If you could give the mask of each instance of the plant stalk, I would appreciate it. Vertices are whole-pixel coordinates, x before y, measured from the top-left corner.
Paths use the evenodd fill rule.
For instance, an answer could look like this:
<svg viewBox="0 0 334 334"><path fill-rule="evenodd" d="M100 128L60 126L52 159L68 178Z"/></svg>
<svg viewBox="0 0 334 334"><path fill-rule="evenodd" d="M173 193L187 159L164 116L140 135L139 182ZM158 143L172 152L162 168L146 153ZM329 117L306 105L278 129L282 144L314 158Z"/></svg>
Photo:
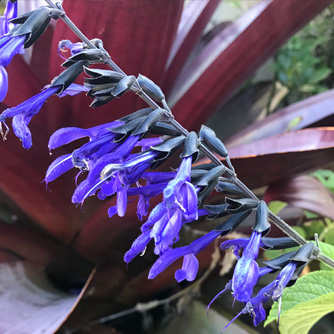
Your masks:
<svg viewBox="0 0 334 334"><path fill-rule="evenodd" d="M89 47L93 49L97 48L80 30L70 19L66 14L60 3L55 3L51 0L45 0L50 7L63 11L60 17L73 33ZM297 242L298 244L303 245L308 242L302 237L283 220L279 217L271 212L269 212L269 219L286 234ZM229 178L231 182L237 186L248 197L259 201L255 194L240 180L237 177L236 173L230 169L227 168L224 174ZM178 123L169 111L166 110L164 115L169 123L184 136L188 136L189 131L182 126L179 122ZM162 108L144 92L140 88L138 84L136 83L133 91L137 93L152 109ZM223 164L206 146L200 143L199 150L205 155L214 163L218 166ZM115 71L124 75L126 75L118 65L113 62L107 51L103 49L104 57L104 62ZM318 247L315 247L315 254L317 258L334 269L334 261L322 253Z"/></svg>

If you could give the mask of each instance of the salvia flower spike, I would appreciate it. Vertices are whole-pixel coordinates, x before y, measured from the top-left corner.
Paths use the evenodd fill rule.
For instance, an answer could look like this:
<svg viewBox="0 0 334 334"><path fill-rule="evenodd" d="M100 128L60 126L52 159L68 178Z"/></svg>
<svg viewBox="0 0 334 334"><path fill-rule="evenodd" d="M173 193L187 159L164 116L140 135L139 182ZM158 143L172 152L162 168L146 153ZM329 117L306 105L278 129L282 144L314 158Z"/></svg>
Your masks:
<svg viewBox="0 0 334 334"><path fill-rule="evenodd" d="M82 138L87 138L87 142L71 152L56 158L47 171L45 178L47 184L71 169L78 169L76 188L72 197L72 203L81 204L89 197L95 195L101 200L117 195L117 203L108 209L109 218L116 214L122 218L127 212L128 197L138 197L137 214L141 221L147 216L140 229L141 233L125 255L124 260L128 263L143 253L150 242L154 243L154 252L158 257L149 272L149 278L153 279L179 258L183 258L182 267L175 272L175 278L178 282L195 280L199 267L197 254L218 237L228 235L246 220L255 219L250 237L224 241L219 248L224 250L232 247L238 260L231 280L209 305L225 291L230 290L235 299L243 303L245 307L231 322L243 313L252 315L255 326L264 320L266 315L263 304L269 300L280 300L285 287L294 284L302 270L313 257L315 247L313 243L307 243L298 249L266 262L264 267L260 268L257 262L259 248L270 249L283 249L296 246L294 240L287 238L271 238L266 236L270 232L269 213L266 203L257 199L243 183L237 179L226 148L213 130L203 125L198 135L183 128L174 118L160 87L144 75L127 75L112 61L101 40L89 40L69 21L61 6L46 0L49 5L17 17L17 1L11 0L7 5L4 16L0 18L0 100L4 98L7 92L8 80L5 68L14 56L33 44L42 34L51 20L61 18L84 41L76 43L66 40L59 43L58 54L69 49L70 55L62 66L66 69L38 94L16 107L6 109L0 116L0 131L4 138L9 130L5 120L11 117L15 135L20 138L25 149L32 146L31 134L28 126L33 116L37 114L47 99L55 94L61 97L68 95L72 96L84 91L93 98L92 107L99 107L131 91L136 93L150 106L115 121L84 129L76 127L64 128L57 131L50 137L49 150L54 149ZM215 228L187 246L177 247L183 225L197 220L200 215L209 219L224 218ZM169 159L177 150L182 151L180 164L176 171L161 172L153 170ZM237 198L226 198L225 203L201 206L214 190L229 194ZM276 272L278 276L255 296L253 290L260 277ZM208 156L213 163L192 166L198 157L200 151ZM90 65L100 63L109 65L114 70L90 69ZM149 213L150 199L159 195L163 198ZM87 74L83 86L73 83L83 71ZM283 224L290 235L299 240L289 227ZM223 165L215 154L225 159L227 166Z"/></svg>

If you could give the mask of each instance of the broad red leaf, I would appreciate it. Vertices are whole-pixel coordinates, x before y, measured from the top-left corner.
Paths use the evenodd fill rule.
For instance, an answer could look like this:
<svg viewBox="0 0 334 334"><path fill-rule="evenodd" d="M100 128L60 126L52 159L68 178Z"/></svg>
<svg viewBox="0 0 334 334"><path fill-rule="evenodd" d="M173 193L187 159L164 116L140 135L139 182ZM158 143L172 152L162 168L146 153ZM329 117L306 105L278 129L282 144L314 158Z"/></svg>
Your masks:
<svg viewBox="0 0 334 334"><path fill-rule="evenodd" d="M6 69L8 73L9 81L9 86L7 95L4 101L5 107L3 104L2 110L4 110L7 106L11 107L15 106L31 97L35 94L39 93L42 87L38 79L30 68L26 63L21 56L15 56L10 65Z"/></svg>
<svg viewBox="0 0 334 334"><path fill-rule="evenodd" d="M221 1L217 0L205 0L200 2L193 1L188 3L183 10L177 33L172 46L166 67L167 72L164 84L164 91L167 95L171 89L174 82L181 69L184 65L202 34L205 27Z"/></svg>
<svg viewBox="0 0 334 334"><path fill-rule="evenodd" d="M153 80L158 84L162 83L165 66L183 7L183 0L170 1L160 0L113 1L103 0L99 1L87 0L64 0L64 8L75 24L90 38L98 38L102 39L106 48L115 62L127 73L137 75L141 73ZM118 118L122 115L132 112L145 105L139 98L132 93L128 93L121 99L96 110L89 110L88 106L92 101L89 97L65 104L53 104L52 111L53 117L48 122L48 130L53 131L61 126L73 124L77 126L88 127ZM60 40L65 39L78 40L62 21L58 23L53 37L50 74L50 80L62 70L59 66L62 62L56 51Z"/></svg>
<svg viewBox="0 0 334 334"><path fill-rule="evenodd" d="M258 4L225 29L217 37L213 39L201 53L180 75L174 86L170 98L170 103L173 107L173 111L178 121L185 126L193 129L197 128L223 103L228 99L235 90L241 84L293 34L324 8L332 2L330 0L320 1L301 1L297 0L289 1L274 0L272 1L264 1Z"/></svg>
<svg viewBox="0 0 334 334"><path fill-rule="evenodd" d="M10 264L4 263L0 264L0 290L2 297L0 303L2 311L0 317L0 332L3 334L27 334L36 333L51 334L55 332L68 316L79 301L85 289L85 286L79 296L75 296L63 293L54 288L46 278L42 268L30 265L27 263L18 262Z"/></svg>
<svg viewBox="0 0 334 334"><path fill-rule="evenodd" d="M304 175L305 176L299 176L292 179L270 185L265 194L264 201L269 202L275 200L280 200L288 203L292 205L318 214L327 217L334 219L334 200L333 196L328 189L325 188L320 181L313 177Z"/></svg>
<svg viewBox="0 0 334 334"><path fill-rule="evenodd" d="M9 139L5 142L0 143L0 153L4 158L0 165L0 172L2 176L0 179L0 189L22 210L26 213L29 218L58 239L66 243L70 242L87 217L82 214L81 210L71 203L71 194L74 188L73 175L69 173L63 176L61 182L55 182L52 186L53 192L47 191L44 183L42 183L47 168L54 158L49 156L47 145L48 137L44 128L33 123L31 127L33 135L33 147L29 150L24 150L19 140L10 132ZM86 211L89 212L89 203L86 207Z"/></svg>
<svg viewBox="0 0 334 334"><path fill-rule="evenodd" d="M326 92L316 95L277 111L262 120L251 125L240 131L228 139L226 142L230 147L247 143L274 135L281 134L289 130L295 130L305 128L333 114L334 114L334 89ZM291 120L297 123L290 129L289 128Z"/></svg>

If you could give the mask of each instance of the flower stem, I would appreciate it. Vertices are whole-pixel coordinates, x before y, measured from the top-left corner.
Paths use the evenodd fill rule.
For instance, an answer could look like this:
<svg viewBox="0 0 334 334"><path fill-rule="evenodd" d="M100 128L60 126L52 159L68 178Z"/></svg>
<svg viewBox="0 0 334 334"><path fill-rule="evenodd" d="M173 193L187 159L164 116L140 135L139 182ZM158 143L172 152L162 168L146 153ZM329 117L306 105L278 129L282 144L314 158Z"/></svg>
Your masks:
<svg viewBox="0 0 334 334"><path fill-rule="evenodd" d="M45 0L51 7L62 11L60 17L73 33L89 47L94 49L97 48L81 31L70 19L66 14L60 3L55 3L51 0ZM283 220L279 217L271 212L269 212L269 219L286 234L302 246L308 242L302 237ZM232 183L239 187L247 197L260 201L255 194L241 181L236 176L235 172L228 168L227 168L224 174L229 178ZM189 131L183 127L180 123L176 121L172 114L166 110L164 115L168 122L178 131L185 136L189 135ZM154 109L160 108L161 107L144 92L140 88L138 84L136 83L133 89L148 105ZM217 165L224 165L206 146L201 143L199 148L202 153L208 157L211 161ZM126 75L113 61L107 51L102 48L104 62L117 72ZM321 253L319 248L315 247L314 253L317 258L334 269L334 261L330 258Z"/></svg>

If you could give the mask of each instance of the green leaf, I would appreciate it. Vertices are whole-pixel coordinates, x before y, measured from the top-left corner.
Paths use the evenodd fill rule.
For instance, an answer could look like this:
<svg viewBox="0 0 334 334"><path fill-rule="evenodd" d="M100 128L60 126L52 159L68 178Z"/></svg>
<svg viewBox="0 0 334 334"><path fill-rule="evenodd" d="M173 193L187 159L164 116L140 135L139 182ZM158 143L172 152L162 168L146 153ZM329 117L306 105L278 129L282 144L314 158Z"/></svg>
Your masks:
<svg viewBox="0 0 334 334"><path fill-rule="evenodd" d="M305 223L303 226L304 229L306 233L306 238L311 240L314 239L314 235L317 233L319 235L322 233L325 228L325 224L324 224L323 220L313 220L313 221Z"/></svg>
<svg viewBox="0 0 334 334"><path fill-rule="evenodd" d="M319 69L317 69L314 73L310 81L315 84L323 80L331 74L331 70L329 68L325 67Z"/></svg>
<svg viewBox="0 0 334 334"><path fill-rule="evenodd" d="M268 205L268 209L271 211L276 215L285 207L288 205L286 204L288 203L276 200L275 201L271 201Z"/></svg>
<svg viewBox="0 0 334 334"><path fill-rule="evenodd" d="M319 242L319 247L322 253L327 256L331 258L332 259L334 259L334 246L331 245L327 243L321 242ZM322 262L321 262L320 265L320 269L324 270L333 269L324 263Z"/></svg>
<svg viewBox="0 0 334 334"><path fill-rule="evenodd" d="M328 231L325 235L324 239L325 243L330 244L333 246L334 246L334 230L332 229Z"/></svg>
<svg viewBox="0 0 334 334"><path fill-rule="evenodd" d="M296 306L288 311L281 317L280 322L279 329L281 334L307 334L314 324L324 316L329 313L334 311L334 292L327 294L310 301L302 303Z"/></svg>
<svg viewBox="0 0 334 334"><path fill-rule="evenodd" d="M312 175L316 177L325 187L333 192L334 192L334 172L331 170L321 169L312 173Z"/></svg>
<svg viewBox="0 0 334 334"><path fill-rule="evenodd" d="M282 300L281 317L280 321L282 326L284 319L283 317L285 313L292 309L297 305L301 305L306 302L314 301L318 302L318 298L325 297L323 296L334 293L334 271L321 271L323 270L310 273L298 279L296 283L291 287L285 289L282 296ZM278 315L278 304L279 303L275 302L272 307L265 323L265 326L277 319ZM299 316L294 320L298 320L301 315L301 310ZM327 313L331 311L330 309Z"/></svg>

